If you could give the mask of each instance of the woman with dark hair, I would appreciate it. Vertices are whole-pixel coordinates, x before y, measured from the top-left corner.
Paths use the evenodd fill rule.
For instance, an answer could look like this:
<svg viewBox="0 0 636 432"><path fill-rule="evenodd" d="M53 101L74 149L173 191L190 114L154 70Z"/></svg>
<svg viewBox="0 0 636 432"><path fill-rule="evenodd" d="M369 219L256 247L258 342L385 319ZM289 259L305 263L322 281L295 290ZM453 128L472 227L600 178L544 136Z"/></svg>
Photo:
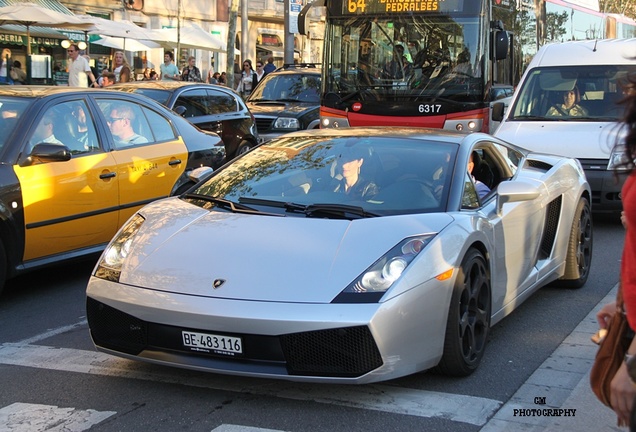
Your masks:
<svg viewBox="0 0 636 432"><path fill-rule="evenodd" d="M588 112L585 108L580 106L579 103L581 99L578 88L575 86L572 90L564 91L563 94L563 104L556 104L551 107L546 114L546 116L587 116Z"/></svg>
<svg viewBox="0 0 636 432"><path fill-rule="evenodd" d="M636 329L636 167L635 163L636 157L636 75L632 75L624 89L625 97L622 102L626 107L623 124L626 129L626 136L616 145L624 145L625 153L621 167L620 175L629 174L622 188L622 195L623 211L620 217L626 231L620 270L620 285L623 301L623 310L617 310L616 303L607 304L596 315L601 329L606 329L611 318L614 313L625 313L630 329ZM636 337L627 350L626 358L612 380L611 385L611 406L618 416L618 425L630 426L630 430L636 431L634 404L636 393L636 376L629 373L627 364L636 361L636 349Z"/></svg>
<svg viewBox="0 0 636 432"><path fill-rule="evenodd" d="M256 73L252 67L252 63L250 59L246 59L243 63L243 69L241 73L240 78L236 90L245 100L251 93L251 92L258 82Z"/></svg>

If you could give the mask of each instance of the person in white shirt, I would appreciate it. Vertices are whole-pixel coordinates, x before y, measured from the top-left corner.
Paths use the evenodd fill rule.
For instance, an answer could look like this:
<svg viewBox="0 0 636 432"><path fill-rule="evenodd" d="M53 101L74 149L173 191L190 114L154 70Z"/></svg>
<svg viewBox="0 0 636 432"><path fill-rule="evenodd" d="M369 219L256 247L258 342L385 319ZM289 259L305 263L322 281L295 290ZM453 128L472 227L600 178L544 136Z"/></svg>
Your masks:
<svg viewBox="0 0 636 432"><path fill-rule="evenodd" d="M53 124L54 122L52 116L46 113L45 115L35 129L31 143L33 145L41 143L47 143L58 144L62 145L63 143L56 138L53 131Z"/></svg>
<svg viewBox="0 0 636 432"><path fill-rule="evenodd" d="M69 74L68 85L72 87L89 87L89 79L90 81L90 86L97 86L97 82L96 78L93 74L88 62L84 57L80 55L80 51L77 44L73 44L68 48L67 52L71 60L71 63L69 67Z"/></svg>

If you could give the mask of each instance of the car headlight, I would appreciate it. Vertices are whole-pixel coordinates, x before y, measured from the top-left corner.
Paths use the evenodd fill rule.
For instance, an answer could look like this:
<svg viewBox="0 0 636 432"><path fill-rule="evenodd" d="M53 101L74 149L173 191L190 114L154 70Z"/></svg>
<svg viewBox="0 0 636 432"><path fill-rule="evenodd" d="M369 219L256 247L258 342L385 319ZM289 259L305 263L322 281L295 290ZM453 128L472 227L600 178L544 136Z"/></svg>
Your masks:
<svg viewBox="0 0 636 432"><path fill-rule="evenodd" d="M125 224L116 237L112 240L103 253L97 265L95 273L96 277L116 282L118 282L123 264L130 251L133 240L139 229L145 220L142 216L137 213Z"/></svg>
<svg viewBox="0 0 636 432"><path fill-rule="evenodd" d="M625 170L629 167L625 163L627 160L626 150L624 144L615 146L610 155L609 164L608 162L607 170Z"/></svg>
<svg viewBox="0 0 636 432"><path fill-rule="evenodd" d="M431 234L407 238L403 240L389 251L366 270L342 291L331 303L373 303L379 301L384 294L401 276L411 262L430 242L435 234Z"/></svg>
<svg viewBox="0 0 636 432"><path fill-rule="evenodd" d="M274 128L279 129L292 129L296 130L300 129L300 125L298 119L294 118L284 117L278 117L274 123Z"/></svg>

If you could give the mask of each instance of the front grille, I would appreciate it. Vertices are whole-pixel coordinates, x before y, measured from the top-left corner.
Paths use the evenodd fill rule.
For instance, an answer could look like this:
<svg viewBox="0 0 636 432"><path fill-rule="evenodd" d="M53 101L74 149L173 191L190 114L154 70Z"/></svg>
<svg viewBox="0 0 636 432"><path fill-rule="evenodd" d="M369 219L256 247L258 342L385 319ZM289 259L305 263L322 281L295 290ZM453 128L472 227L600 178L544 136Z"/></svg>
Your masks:
<svg viewBox="0 0 636 432"><path fill-rule="evenodd" d="M272 118L268 118L256 117L255 119L258 133L262 133L266 132L270 130L272 126L273 120Z"/></svg>
<svg viewBox="0 0 636 432"><path fill-rule="evenodd" d="M286 359L289 373L295 375L334 376L347 377L360 376L381 366L383 362L370 330L365 326L305 332L286 335L281 336L281 344Z"/></svg>
<svg viewBox="0 0 636 432"><path fill-rule="evenodd" d="M153 352L171 353L189 357L194 362L201 365L209 359L217 367L224 362L231 362L233 366L228 366L228 370L234 370L236 364L241 363L258 371L260 367L270 370L273 365L278 365L290 375L348 377L357 377L376 369L384 363L369 329L364 326L314 331L277 336L269 336L254 334L230 334L242 338L244 351L242 355L230 357L208 353L190 351L182 346L182 330L188 330L206 333L218 333L213 330L197 329L188 329L143 321L90 298L87 298L87 317L93 341L98 346L133 355L138 355L145 350Z"/></svg>
<svg viewBox="0 0 636 432"><path fill-rule="evenodd" d="M95 344L107 348L135 355L139 354L147 346L148 328L145 322L95 300L89 297L86 304L88 322L92 337Z"/></svg>

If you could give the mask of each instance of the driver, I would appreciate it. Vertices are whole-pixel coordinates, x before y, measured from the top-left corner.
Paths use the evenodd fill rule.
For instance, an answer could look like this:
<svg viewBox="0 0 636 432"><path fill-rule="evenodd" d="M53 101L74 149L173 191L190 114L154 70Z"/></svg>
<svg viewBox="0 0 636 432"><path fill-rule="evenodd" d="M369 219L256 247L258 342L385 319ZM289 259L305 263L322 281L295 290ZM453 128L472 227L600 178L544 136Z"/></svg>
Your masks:
<svg viewBox="0 0 636 432"><path fill-rule="evenodd" d="M359 200L361 199L368 200L378 193L378 186L373 182L364 178L360 173L360 169L364 162L364 153L363 149L359 149L352 147L348 147L343 150L338 159L338 168L343 178L334 190L334 192L347 194L353 200Z"/></svg>
<svg viewBox="0 0 636 432"><path fill-rule="evenodd" d="M583 117L588 115L588 111L583 107L578 104L580 101L580 94L578 89L576 86L571 90L563 92L563 104L556 104L551 107L546 114L546 116L579 116Z"/></svg>

